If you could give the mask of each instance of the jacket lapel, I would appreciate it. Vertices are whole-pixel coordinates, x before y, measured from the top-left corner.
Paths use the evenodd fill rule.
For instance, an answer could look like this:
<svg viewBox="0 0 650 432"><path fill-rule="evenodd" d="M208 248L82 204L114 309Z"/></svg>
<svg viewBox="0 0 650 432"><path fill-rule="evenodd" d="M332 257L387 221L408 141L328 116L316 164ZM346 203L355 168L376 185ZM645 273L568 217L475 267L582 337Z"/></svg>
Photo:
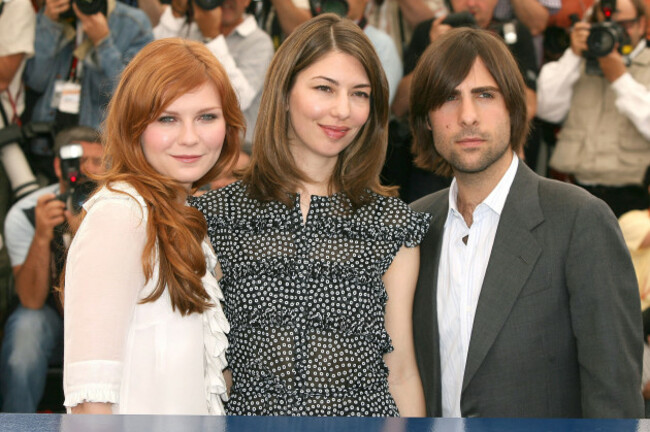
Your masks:
<svg viewBox="0 0 650 432"><path fill-rule="evenodd" d="M431 203L424 211L432 215L428 232L420 245L420 270L417 289L414 300L414 313L415 323L414 334L416 338L416 343L420 344L421 362L420 366L424 374L423 380L429 387L424 389L427 394L427 414L431 416L440 416L442 412L441 404L440 369L437 310L437 290L438 266L441 250L444 226L448 212L448 188L439 193Z"/></svg>
<svg viewBox="0 0 650 432"><path fill-rule="evenodd" d="M538 189L538 178L521 160L519 166L501 215L478 303L472 330L463 383L463 392L480 366L503 326L518 296L535 265L542 250L530 231L544 220L539 202Z"/></svg>

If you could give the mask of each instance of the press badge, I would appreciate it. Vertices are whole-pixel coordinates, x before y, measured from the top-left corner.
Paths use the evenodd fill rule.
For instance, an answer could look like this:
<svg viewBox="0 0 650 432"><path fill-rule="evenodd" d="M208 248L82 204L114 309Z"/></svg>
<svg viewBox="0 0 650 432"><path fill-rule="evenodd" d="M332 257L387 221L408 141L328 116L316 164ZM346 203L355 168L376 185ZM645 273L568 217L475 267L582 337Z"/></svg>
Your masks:
<svg viewBox="0 0 650 432"><path fill-rule="evenodd" d="M50 107L55 109L59 106L61 98L62 90L65 81L60 80L56 80L54 85L54 89L50 105Z"/></svg>
<svg viewBox="0 0 650 432"><path fill-rule="evenodd" d="M60 100L58 106L59 111L70 114L79 114L81 87L80 83L68 81L64 82L61 88L61 93Z"/></svg>

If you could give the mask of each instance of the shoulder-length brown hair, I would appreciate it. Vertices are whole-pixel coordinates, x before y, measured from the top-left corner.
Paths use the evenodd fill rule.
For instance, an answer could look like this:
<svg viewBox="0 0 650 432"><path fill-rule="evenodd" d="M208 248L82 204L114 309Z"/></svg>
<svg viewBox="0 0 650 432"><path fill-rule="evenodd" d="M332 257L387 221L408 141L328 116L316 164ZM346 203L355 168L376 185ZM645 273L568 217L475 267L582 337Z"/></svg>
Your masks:
<svg viewBox="0 0 650 432"><path fill-rule="evenodd" d="M451 96L456 88L467 76L477 58L481 59L496 82L503 96L510 118L510 146L515 151L519 151L524 145L528 131L528 123L526 117L525 85L516 63L504 42L497 36L485 30L468 28L459 28L448 31L429 46L420 59L414 71L411 85L410 108L410 119L413 136L412 150L415 156L415 164L421 168L437 172L442 175L452 176L451 166L439 156L435 149L432 132L429 126L429 113L438 108Z"/></svg>
<svg viewBox="0 0 650 432"><path fill-rule="evenodd" d="M355 208L370 199L368 191L390 195L393 190L380 185L379 176L386 155L388 118L388 86L382 66L370 41L355 22L331 14L322 14L308 21L292 32L279 48L274 57L267 72L259 113L254 133L251 162L243 174L243 179L252 197L261 201L280 201L289 206L293 205L292 197L298 190L301 182L309 181L308 177L296 164L290 150L288 138L289 112L289 95L298 74L330 52L337 51L351 55L361 63L369 79L371 87L370 110L368 120L351 144L340 153L329 186L330 192L335 190L344 192Z"/></svg>
<svg viewBox="0 0 650 432"><path fill-rule="evenodd" d="M159 173L147 162L141 146L141 137L147 126L158 118L166 107L179 97L206 83L214 85L221 99L223 113L226 123L226 133L220 157L213 168L191 186L194 190L207 183L224 170L231 168L236 161L240 150L240 141L245 125L236 95L223 68L211 52L201 43L173 38L150 42L130 62L123 72L119 83L109 105L103 133L105 149L104 160L107 170L99 179L99 187L123 181L132 185L143 198L148 208L147 239L142 258L144 271L147 281L153 276L153 265L159 265L159 276L155 289L143 302L155 301L167 288L173 308L184 314L201 312L210 305L210 299L200 280L207 270L201 244L207 232L207 226L203 216L198 210L184 204L187 192L177 181Z"/></svg>

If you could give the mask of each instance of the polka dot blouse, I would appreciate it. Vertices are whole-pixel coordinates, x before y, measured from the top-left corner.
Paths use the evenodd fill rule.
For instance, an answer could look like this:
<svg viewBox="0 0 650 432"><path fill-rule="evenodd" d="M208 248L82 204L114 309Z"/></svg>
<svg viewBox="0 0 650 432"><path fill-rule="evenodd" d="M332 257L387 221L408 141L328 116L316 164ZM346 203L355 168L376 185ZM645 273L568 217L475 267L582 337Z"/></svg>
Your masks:
<svg viewBox="0 0 650 432"><path fill-rule="evenodd" d="M428 227L429 215L415 212L398 199L376 195L373 202L348 213L343 212L347 200L342 193L328 197L312 196L307 220L304 225L297 196L292 209L278 202L261 203L248 197L244 184L237 182L192 200L191 204L203 212L208 222L208 234L216 252L224 276L220 282L225 298L225 312L231 327L227 357L233 376L233 384L226 410L229 415L338 416L398 416L398 410L388 388L388 371L382 356L393 350L390 338L385 329L384 314L387 297L382 278L401 246L413 247L419 244Z"/></svg>

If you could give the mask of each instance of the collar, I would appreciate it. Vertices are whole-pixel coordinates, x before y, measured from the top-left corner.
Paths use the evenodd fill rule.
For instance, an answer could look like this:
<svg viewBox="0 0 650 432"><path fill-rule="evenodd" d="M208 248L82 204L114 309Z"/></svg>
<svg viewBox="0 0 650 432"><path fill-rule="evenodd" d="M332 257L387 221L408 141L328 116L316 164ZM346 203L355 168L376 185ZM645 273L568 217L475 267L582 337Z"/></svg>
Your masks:
<svg viewBox="0 0 650 432"><path fill-rule="evenodd" d="M517 155L513 151L513 159L509 167L496 186L478 207L484 204L497 214L500 216L503 210L504 205L516 174L519 162ZM457 207L457 201L458 187L455 177L452 181L449 191L449 210L448 219L452 212L461 215Z"/></svg>
<svg viewBox="0 0 650 432"><path fill-rule="evenodd" d="M253 33L257 28L257 24L254 17L251 15L246 14L244 19L233 31L237 33L242 37L246 37Z"/></svg>

